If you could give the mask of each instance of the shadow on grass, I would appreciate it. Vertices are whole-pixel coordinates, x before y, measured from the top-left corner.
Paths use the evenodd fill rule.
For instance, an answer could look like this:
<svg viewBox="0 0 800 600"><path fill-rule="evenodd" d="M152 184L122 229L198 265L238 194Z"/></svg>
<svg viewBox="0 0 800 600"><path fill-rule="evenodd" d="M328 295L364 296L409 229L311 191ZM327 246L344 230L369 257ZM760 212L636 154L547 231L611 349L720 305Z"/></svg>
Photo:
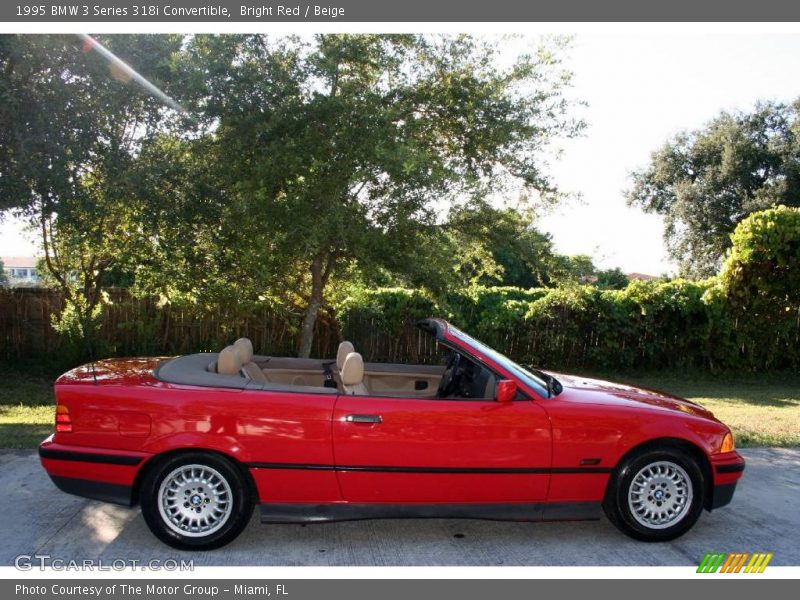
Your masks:
<svg viewBox="0 0 800 600"><path fill-rule="evenodd" d="M684 374L672 373L668 374L660 373L643 373L605 374L601 377L632 385L645 387L691 399L702 399L722 401L727 403L780 408L800 408L800 375L775 373L763 374L713 374L688 372Z"/></svg>
<svg viewBox="0 0 800 600"><path fill-rule="evenodd" d="M47 437L53 432L53 428L52 424L32 424L9 423L5 424L0 424L0 448L18 449L35 448Z"/></svg>
<svg viewBox="0 0 800 600"><path fill-rule="evenodd" d="M54 404L53 384L55 379L6 368L0 368L0 405L13 405L38 406Z"/></svg>

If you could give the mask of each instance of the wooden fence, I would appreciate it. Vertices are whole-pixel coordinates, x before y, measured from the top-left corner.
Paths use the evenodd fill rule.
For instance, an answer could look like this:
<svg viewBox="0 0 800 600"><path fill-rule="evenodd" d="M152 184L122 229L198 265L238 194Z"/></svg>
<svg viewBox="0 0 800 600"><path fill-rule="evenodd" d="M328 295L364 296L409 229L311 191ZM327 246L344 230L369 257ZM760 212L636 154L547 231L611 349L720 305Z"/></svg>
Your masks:
<svg viewBox="0 0 800 600"><path fill-rule="evenodd" d="M126 290L111 290L109 303L103 312L97 353L107 356L164 356L206 351L217 351L239 337L245 336L251 339L258 353L277 356L295 356L299 345L300 315L284 316L267 309L257 310L243 318L222 306L202 313L171 305L159 306L155 299L131 296ZM52 317L64 307L60 292L48 289L18 288L0 290L0 361L25 362L40 359L59 364L58 355L67 351L65 339L52 327ZM425 363L438 360L439 352L433 340L410 323L397 335L388 335L369 317L351 315L344 327L344 337L351 340L368 361L393 362L412 360ZM334 328L322 317L317 323L312 356L333 357L340 340Z"/></svg>
<svg viewBox="0 0 800 600"><path fill-rule="evenodd" d="M493 313L485 313L468 304L455 318L465 329L522 364L540 365L555 369L593 370L604 369L797 369L800 361L800 308L780 315L787 322L773 334L772 330L743 329L738 320L715 320L699 300L693 310L652 308L660 311L656 316L645 310L630 310L621 318L612 311L560 310L536 321L522 320L498 323ZM279 314L265 307L247 310L234 306L220 306L208 312L171 304L160 306L155 299L130 296L127 290L111 290L111 303L104 308L99 339L90 353L94 356L166 356L205 351L217 351L241 336L250 337L258 353L275 356L295 356L299 345L300 314ZM415 318L436 309L426 305L404 317L388 317L380 310L351 308L340 318L341 333L322 317L317 321L312 356L333 357L341 337L352 341L367 361L429 363L441 361L441 350L433 340L415 327ZM87 360L77 358L75 350L52 326L52 316L60 311L64 303L58 291L41 289L0 289L0 361L50 364L53 370Z"/></svg>

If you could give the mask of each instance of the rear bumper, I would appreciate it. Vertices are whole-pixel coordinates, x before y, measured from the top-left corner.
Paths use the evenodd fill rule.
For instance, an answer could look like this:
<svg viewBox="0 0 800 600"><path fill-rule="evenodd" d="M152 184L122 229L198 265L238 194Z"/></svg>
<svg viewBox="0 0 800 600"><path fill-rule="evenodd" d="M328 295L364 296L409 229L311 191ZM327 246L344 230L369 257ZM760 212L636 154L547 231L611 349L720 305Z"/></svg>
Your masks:
<svg viewBox="0 0 800 600"><path fill-rule="evenodd" d="M39 445L39 454L42 465L55 485L64 492L84 497L130 506L135 500L133 492L135 478L141 466L150 456L149 454L108 449L101 449L55 443L52 435Z"/></svg>
<svg viewBox="0 0 800 600"><path fill-rule="evenodd" d="M132 506L133 502L133 486L109 483L105 482L74 478L50 475L51 480L61 491L78 496L126 506Z"/></svg>

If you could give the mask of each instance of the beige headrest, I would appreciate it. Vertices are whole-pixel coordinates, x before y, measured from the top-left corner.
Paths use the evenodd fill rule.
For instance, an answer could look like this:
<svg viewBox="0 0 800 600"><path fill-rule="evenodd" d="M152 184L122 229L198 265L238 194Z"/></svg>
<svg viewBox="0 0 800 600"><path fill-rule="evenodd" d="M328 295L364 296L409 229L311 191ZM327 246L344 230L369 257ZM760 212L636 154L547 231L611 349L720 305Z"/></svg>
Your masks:
<svg viewBox="0 0 800 600"><path fill-rule="evenodd" d="M336 359L337 368L341 373L345 360L349 354L355 351L354 347L352 343L348 341L344 341L339 344Z"/></svg>
<svg viewBox="0 0 800 600"><path fill-rule="evenodd" d="M251 341L247 338L242 337L236 340L233 345L238 350L239 354L242 364L246 364L252 361L253 355L253 346Z"/></svg>
<svg viewBox="0 0 800 600"><path fill-rule="evenodd" d="M344 361L343 367L341 371L341 376L343 385L350 386L362 383L364 372L364 366L362 356L356 352L350 352Z"/></svg>
<svg viewBox="0 0 800 600"><path fill-rule="evenodd" d="M217 364L217 371L219 374L234 375L239 374L242 367L242 362L237 348L233 346L228 346L219 353Z"/></svg>

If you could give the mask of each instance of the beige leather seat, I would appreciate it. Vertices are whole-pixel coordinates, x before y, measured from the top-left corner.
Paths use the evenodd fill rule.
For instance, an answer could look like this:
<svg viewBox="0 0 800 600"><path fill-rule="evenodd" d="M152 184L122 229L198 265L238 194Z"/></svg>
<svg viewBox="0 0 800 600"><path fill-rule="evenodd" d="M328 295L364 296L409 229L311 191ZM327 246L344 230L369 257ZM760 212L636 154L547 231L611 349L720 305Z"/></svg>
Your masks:
<svg viewBox="0 0 800 600"><path fill-rule="evenodd" d="M227 375L239 375L242 369L242 363L238 349L232 345L225 348L219 353L216 367L217 373Z"/></svg>
<svg viewBox="0 0 800 600"><path fill-rule="evenodd" d="M253 360L253 346L251 341L247 338L240 338L235 341L233 347L238 351L242 364L241 370L243 375L252 381L261 384L269 383L269 380L261 369Z"/></svg>
<svg viewBox="0 0 800 600"><path fill-rule="evenodd" d="M253 353L254 355L252 342L248 338L244 337L236 340L232 345L238 350L243 363L246 364L252 361Z"/></svg>
<svg viewBox="0 0 800 600"><path fill-rule="evenodd" d="M342 384L343 392L348 395L368 395L369 391L363 382L364 370L364 366L362 356L356 352L350 352L345 359L341 372Z"/></svg>
<svg viewBox="0 0 800 600"><path fill-rule="evenodd" d="M338 389L342 391L342 379L341 374L345 360L349 354L355 352L353 344L348 341L344 341L339 344L336 357L336 363L330 369L331 374Z"/></svg>
<svg viewBox="0 0 800 600"><path fill-rule="evenodd" d="M345 360L349 354L355 352L354 345L348 341L344 341L339 344L337 352L336 360L336 364L337 370L341 373Z"/></svg>

